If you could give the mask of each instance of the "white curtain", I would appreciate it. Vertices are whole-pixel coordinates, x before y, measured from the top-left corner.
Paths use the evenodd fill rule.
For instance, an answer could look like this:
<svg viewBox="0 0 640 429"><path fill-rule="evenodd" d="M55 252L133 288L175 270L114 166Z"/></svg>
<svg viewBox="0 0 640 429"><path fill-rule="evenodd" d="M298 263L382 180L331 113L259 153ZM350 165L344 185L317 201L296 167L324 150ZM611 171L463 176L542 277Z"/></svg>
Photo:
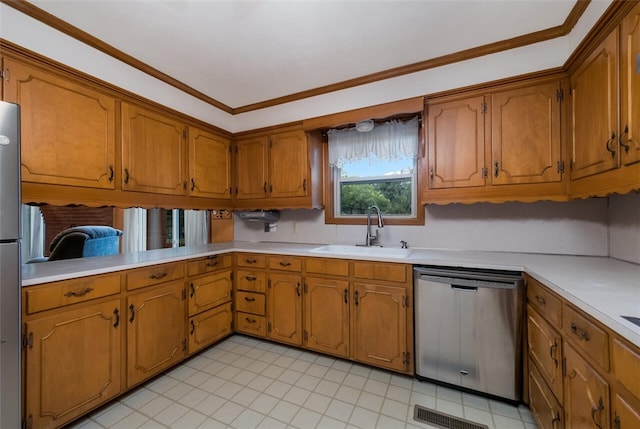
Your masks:
<svg viewBox="0 0 640 429"><path fill-rule="evenodd" d="M124 210L124 214L122 244L123 253L143 251L147 250L147 214L145 209L139 208L130 208Z"/></svg>
<svg viewBox="0 0 640 429"><path fill-rule="evenodd" d="M184 210L184 222L185 246L189 246L208 243L209 228L208 225L208 211L204 210Z"/></svg>
<svg viewBox="0 0 640 429"><path fill-rule="evenodd" d="M44 253L45 226L43 217L39 207L34 206L22 205L22 261L25 263L33 259L43 257Z"/></svg>
<svg viewBox="0 0 640 429"><path fill-rule="evenodd" d="M355 128L337 129L328 130L329 156L329 162L331 166L341 167L341 162L369 159L375 160L372 155L378 159L389 160L408 157L414 158L418 155L419 141L419 125L418 116L408 121L392 120L380 125L376 125L370 132L359 132Z"/></svg>

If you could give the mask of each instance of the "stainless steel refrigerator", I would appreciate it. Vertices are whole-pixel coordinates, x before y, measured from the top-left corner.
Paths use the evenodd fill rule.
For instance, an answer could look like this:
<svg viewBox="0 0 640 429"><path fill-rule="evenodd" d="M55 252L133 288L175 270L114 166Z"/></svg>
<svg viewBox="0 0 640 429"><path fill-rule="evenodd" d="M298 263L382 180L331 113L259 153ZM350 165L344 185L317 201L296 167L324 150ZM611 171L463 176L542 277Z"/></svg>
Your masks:
<svg viewBox="0 0 640 429"><path fill-rule="evenodd" d="M20 112L18 105L0 101L0 428L20 428L21 407L20 330L20 298L21 278L20 243L21 234L20 195Z"/></svg>

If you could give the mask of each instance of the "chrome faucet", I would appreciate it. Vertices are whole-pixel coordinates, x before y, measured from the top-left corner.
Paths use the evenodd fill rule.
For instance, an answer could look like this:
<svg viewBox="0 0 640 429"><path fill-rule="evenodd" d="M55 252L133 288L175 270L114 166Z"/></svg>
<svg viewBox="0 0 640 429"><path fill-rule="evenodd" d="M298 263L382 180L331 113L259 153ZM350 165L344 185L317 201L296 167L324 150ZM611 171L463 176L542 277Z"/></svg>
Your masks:
<svg viewBox="0 0 640 429"><path fill-rule="evenodd" d="M368 207L367 220L367 232L365 246L370 247L368 246L377 245L376 242L378 238L378 230L374 233L371 232L371 216L372 210L375 210L377 216L377 220L378 228L384 227L384 224L382 218L381 212L378 206L372 205Z"/></svg>

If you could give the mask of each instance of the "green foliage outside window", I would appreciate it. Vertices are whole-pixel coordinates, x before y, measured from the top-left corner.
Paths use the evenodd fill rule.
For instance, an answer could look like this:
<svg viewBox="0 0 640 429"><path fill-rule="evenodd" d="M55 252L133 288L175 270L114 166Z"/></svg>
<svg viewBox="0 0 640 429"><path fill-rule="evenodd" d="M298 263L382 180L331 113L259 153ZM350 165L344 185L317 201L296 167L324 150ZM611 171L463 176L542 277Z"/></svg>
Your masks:
<svg viewBox="0 0 640 429"><path fill-rule="evenodd" d="M385 215L410 215L412 198L411 189L411 180L406 178L391 179L380 181L341 183L340 188L340 215L362 215L367 213L368 207L374 204L378 206Z"/></svg>

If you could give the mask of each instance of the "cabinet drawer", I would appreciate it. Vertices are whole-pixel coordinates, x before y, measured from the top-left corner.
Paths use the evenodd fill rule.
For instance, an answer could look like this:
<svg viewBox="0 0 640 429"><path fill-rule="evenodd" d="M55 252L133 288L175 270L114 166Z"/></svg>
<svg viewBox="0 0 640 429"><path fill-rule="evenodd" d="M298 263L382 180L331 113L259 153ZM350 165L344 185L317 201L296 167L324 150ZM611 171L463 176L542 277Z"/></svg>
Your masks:
<svg viewBox="0 0 640 429"><path fill-rule="evenodd" d="M85 277L57 282L41 286L37 286L25 288L25 308L26 314L31 314L46 310L52 309L111 295L120 293L120 273L116 274Z"/></svg>
<svg viewBox="0 0 640 429"><path fill-rule="evenodd" d="M612 349L613 371L618 382L628 389L640 401L640 354L638 350L627 345L620 340L616 338L612 342Z"/></svg>
<svg viewBox="0 0 640 429"><path fill-rule="evenodd" d="M528 300L540 313L548 321L558 328L561 326L562 320L561 301L555 296L543 285L530 277L527 277L527 294Z"/></svg>
<svg viewBox="0 0 640 429"><path fill-rule="evenodd" d="M189 315L191 316L219 305L231 300L232 283L231 278L231 269L223 272L215 273L190 280L188 289L189 297L188 305L189 311Z"/></svg>
<svg viewBox="0 0 640 429"><path fill-rule="evenodd" d="M297 257L281 256L269 256L268 261L268 265L270 269L278 270L282 270L296 272L300 272L302 268L302 258Z"/></svg>
<svg viewBox="0 0 640 429"><path fill-rule="evenodd" d="M312 273L341 276L349 276L349 262L345 260L326 258L307 258L305 262L306 270L307 273Z"/></svg>
<svg viewBox="0 0 640 429"><path fill-rule="evenodd" d="M212 255L205 258L188 262L188 267L187 272L189 276L193 276L210 272L220 269L228 268L232 266L232 254L222 254L220 255Z"/></svg>
<svg viewBox="0 0 640 429"><path fill-rule="evenodd" d="M564 337L570 341L582 350L603 368L608 371L609 369L609 345L607 332L599 326L587 316L570 306L565 304L563 307L563 329Z"/></svg>
<svg viewBox="0 0 640 429"><path fill-rule="evenodd" d="M245 312L254 314L259 315L265 315L265 295L257 293L246 292L238 291L236 295L236 300L235 302L237 311Z"/></svg>
<svg viewBox="0 0 640 429"><path fill-rule="evenodd" d="M156 284L180 279L184 277L185 272L184 263L175 263L173 264L167 264L157 265L142 269L132 271L127 273L127 290L133 290Z"/></svg>
<svg viewBox="0 0 640 429"><path fill-rule="evenodd" d="M236 255L236 265L240 267L265 268L266 268L266 255L258 254L254 254L240 253Z"/></svg>
<svg viewBox="0 0 640 429"><path fill-rule="evenodd" d="M264 316L260 316L253 314L238 312L236 315L236 329L237 331L264 337L266 334L266 319Z"/></svg>
<svg viewBox="0 0 640 429"><path fill-rule="evenodd" d="M261 271L255 271L238 269L236 275L237 273L236 288L239 290L254 292L258 292L262 293L266 292L266 273Z"/></svg>
<svg viewBox="0 0 640 429"><path fill-rule="evenodd" d="M408 277L407 272L407 266L403 264L355 261L353 265L354 271L354 277L361 278L405 283Z"/></svg>

